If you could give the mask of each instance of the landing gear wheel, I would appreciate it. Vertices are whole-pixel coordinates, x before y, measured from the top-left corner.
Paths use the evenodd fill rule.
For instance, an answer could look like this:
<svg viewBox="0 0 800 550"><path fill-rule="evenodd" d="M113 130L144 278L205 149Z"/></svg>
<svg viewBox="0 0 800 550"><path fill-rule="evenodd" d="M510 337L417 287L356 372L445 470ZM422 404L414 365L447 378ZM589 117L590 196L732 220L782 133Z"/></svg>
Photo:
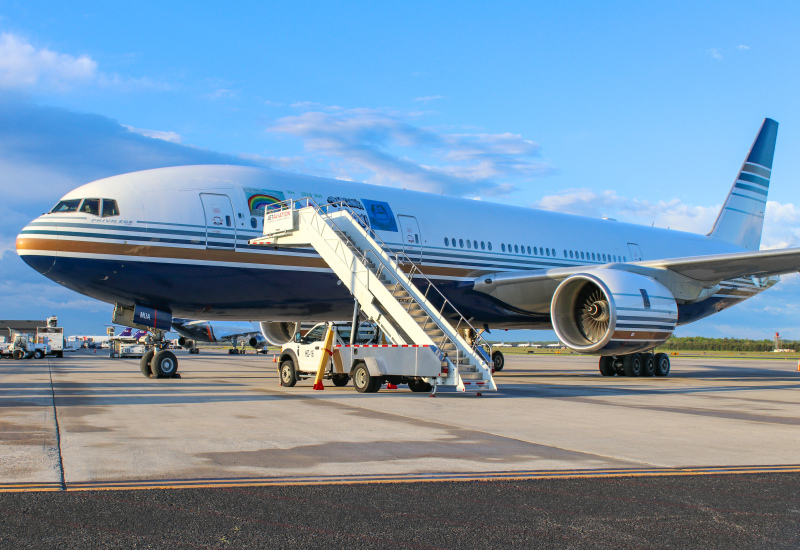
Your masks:
<svg viewBox="0 0 800 550"><path fill-rule="evenodd" d="M335 387L343 387L347 385L350 379L349 375L345 374L336 374L332 376L332 381Z"/></svg>
<svg viewBox="0 0 800 550"><path fill-rule="evenodd" d="M412 379L408 381L409 389L413 392L430 392L432 389L432 385L420 379Z"/></svg>
<svg viewBox="0 0 800 550"><path fill-rule="evenodd" d="M599 358L599 371L602 376L613 376L617 373L614 368L614 357L610 356L604 356Z"/></svg>
<svg viewBox="0 0 800 550"><path fill-rule="evenodd" d="M33 358L38 359L39 359L43 358L45 354L44 353L42 350L38 349L37 349L34 351Z"/></svg>
<svg viewBox="0 0 800 550"><path fill-rule="evenodd" d="M18 360L22 360L25 355L23 351L21 350L14 350L13 353L13 359Z"/></svg>
<svg viewBox="0 0 800 550"><path fill-rule="evenodd" d="M651 377L655 375L656 369L656 363L654 354L650 353L641 354L642 358L642 371L641 376L646 377Z"/></svg>
<svg viewBox="0 0 800 550"><path fill-rule="evenodd" d="M494 366L494 371L499 372L503 370L504 366L504 355L499 351L494 351L492 354L492 359Z"/></svg>
<svg viewBox="0 0 800 550"><path fill-rule="evenodd" d="M280 380L281 386L288 387L292 387L296 385L297 381L297 377L293 361L291 359L287 359L281 363L280 368Z"/></svg>
<svg viewBox="0 0 800 550"><path fill-rule="evenodd" d="M151 363L155 354L155 350L150 350L145 352L140 361L140 369L143 375L149 378L152 374Z"/></svg>
<svg viewBox="0 0 800 550"><path fill-rule="evenodd" d="M642 359L641 355L637 353L633 353L623 357L623 369L626 377L639 377L642 372Z"/></svg>
<svg viewBox="0 0 800 550"><path fill-rule="evenodd" d="M667 377L670 371L670 361L669 356L665 353L659 353L655 355L655 376L662 377Z"/></svg>
<svg viewBox="0 0 800 550"><path fill-rule="evenodd" d="M353 375L354 388L360 393L374 393L378 391L382 385L382 381L381 377L377 377L371 376L367 367L364 363L360 363L356 368Z"/></svg>
<svg viewBox="0 0 800 550"><path fill-rule="evenodd" d="M151 363L151 369L154 375L158 378L163 378L174 377L177 372L178 366L178 361L174 353L168 350L162 350L157 353L154 356Z"/></svg>

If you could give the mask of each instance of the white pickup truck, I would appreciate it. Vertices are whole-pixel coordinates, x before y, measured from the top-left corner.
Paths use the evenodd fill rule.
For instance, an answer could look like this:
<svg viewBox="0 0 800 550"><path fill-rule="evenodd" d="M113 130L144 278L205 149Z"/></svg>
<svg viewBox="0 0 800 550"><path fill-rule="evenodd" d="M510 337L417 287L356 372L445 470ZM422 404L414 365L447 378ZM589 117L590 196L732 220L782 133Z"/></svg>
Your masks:
<svg viewBox="0 0 800 550"><path fill-rule="evenodd" d="M380 334L377 328L369 324L360 324L354 344L350 344L351 327L350 323L322 323L315 326L304 335L297 333L294 340L282 346L279 364L279 373L282 386L292 387L300 380L315 378L320 364L320 356L325 353L324 346L328 326L333 325L334 339L330 356L325 367L324 378L332 380L335 386L345 386L352 378L356 390L363 393L377 392L384 383L407 384L412 391L419 392L432 391L431 380L443 374L441 370L446 369L438 351L434 346L399 346L380 343Z"/></svg>

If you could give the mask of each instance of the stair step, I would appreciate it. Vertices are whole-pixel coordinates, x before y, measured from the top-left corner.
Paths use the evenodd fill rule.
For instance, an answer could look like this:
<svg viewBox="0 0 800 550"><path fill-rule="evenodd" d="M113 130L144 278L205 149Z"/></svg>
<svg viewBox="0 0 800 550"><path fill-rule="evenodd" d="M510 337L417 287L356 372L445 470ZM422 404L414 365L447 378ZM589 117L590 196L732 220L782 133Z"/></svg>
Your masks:
<svg viewBox="0 0 800 550"><path fill-rule="evenodd" d="M459 369L459 374L463 380L482 380L483 378L482 373L476 372L463 372L462 369Z"/></svg>

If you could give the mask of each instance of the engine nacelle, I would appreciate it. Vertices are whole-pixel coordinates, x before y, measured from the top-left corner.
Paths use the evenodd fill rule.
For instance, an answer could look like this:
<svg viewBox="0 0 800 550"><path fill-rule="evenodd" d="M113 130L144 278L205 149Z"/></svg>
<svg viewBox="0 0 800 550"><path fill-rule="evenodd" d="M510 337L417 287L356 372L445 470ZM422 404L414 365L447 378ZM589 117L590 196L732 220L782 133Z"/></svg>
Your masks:
<svg viewBox="0 0 800 550"><path fill-rule="evenodd" d="M195 343L194 341L183 336L178 337L178 345L183 348L190 349L194 347Z"/></svg>
<svg viewBox="0 0 800 550"><path fill-rule="evenodd" d="M268 343L265 338L261 338L254 336L249 339L248 344L253 348L257 350L261 350L268 345Z"/></svg>
<svg viewBox="0 0 800 550"><path fill-rule="evenodd" d="M299 323L283 322L260 322L261 333L270 345L279 347L293 339L294 334L299 330Z"/></svg>
<svg viewBox="0 0 800 550"><path fill-rule="evenodd" d="M651 349L667 340L676 327L678 314L676 301L668 289L653 279L642 275L614 269L597 269L573 275L566 279L557 287L551 302L551 318L556 335L568 347L577 352L608 356L627 354Z"/></svg>

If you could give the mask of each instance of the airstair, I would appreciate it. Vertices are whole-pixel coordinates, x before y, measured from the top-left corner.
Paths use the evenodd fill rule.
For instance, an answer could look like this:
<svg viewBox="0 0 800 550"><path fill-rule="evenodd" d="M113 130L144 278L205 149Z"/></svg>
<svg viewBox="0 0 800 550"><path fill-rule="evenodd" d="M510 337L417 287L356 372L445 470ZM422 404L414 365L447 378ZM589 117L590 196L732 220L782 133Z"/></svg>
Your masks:
<svg viewBox="0 0 800 550"><path fill-rule="evenodd" d="M365 221L345 204L318 205L308 198L273 204L264 216L264 236L251 240L250 244L276 246L312 246L356 298L363 314L379 327L392 343L399 346L416 345L430 346L442 362L441 375L430 381L434 391L449 387L461 392L497 391L492 372L490 354L484 348L489 346L455 307L404 253L392 251L367 225ZM461 332L473 335L472 343L468 343Z"/></svg>

